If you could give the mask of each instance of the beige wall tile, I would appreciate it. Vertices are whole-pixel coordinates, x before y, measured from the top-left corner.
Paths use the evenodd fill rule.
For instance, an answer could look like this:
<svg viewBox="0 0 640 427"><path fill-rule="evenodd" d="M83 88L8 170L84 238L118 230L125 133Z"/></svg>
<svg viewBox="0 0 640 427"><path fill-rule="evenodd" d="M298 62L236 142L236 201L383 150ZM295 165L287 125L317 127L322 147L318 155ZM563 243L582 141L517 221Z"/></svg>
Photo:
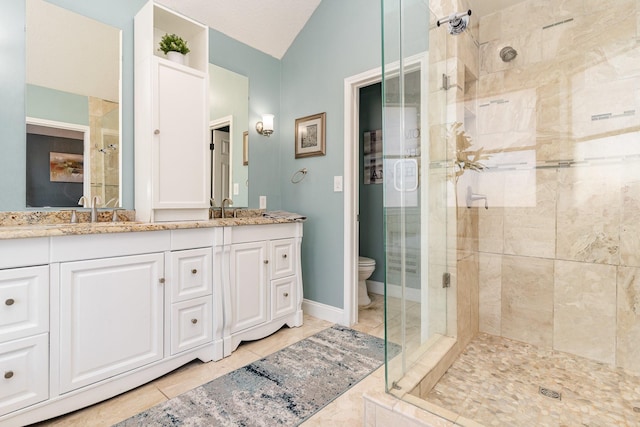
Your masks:
<svg viewBox="0 0 640 427"><path fill-rule="evenodd" d="M616 364L636 374L640 374L640 269L628 267L618 267L617 280L617 341Z"/></svg>
<svg viewBox="0 0 640 427"><path fill-rule="evenodd" d="M501 336L501 286L502 264L502 255L479 253L479 331L486 333Z"/></svg>
<svg viewBox="0 0 640 427"><path fill-rule="evenodd" d="M553 260L526 257L504 256L502 263L502 311L501 315L502 329L502 336L544 347L551 347L553 334Z"/></svg>
<svg viewBox="0 0 640 427"><path fill-rule="evenodd" d="M559 178L557 210L557 258L562 259L618 265L620 259L619 252L620 239L619 235L620 213L620 165L611 166L591 166L566 168L557 170Z"/></svg>
<svg viewBox="0 0 640 427"><path fill-rule="evenodd" d="M478 211L478 222L479 220L478 231L479 235L478 240L478 250L481 252L499 254L503 253L504 223L503 209L500 207L492 207L489 209Z"/></svg>
<svg viewBox="0 0 640 427"><path fill-rule="evenodd" d="M465 344L477 333L477 328L478 298L477 294L478 290L478 261L475 253L470 255L458 261L457 273L458 271L457 284L458 339Z"/></svg>
<svg viewBox="0 0 640 427"><path fill-rule="evenodd" d="M554 306L554 349L578 355L606 363L615 363L616 331L616 267L605 265L556 260L555 265Z"/></svg>
<svg viewBox="0 0 640 427"><path fill-rule="evenodd" d="M621 263L623 265L640 267L640 263L640 230L640 163L636 162L627 162L624 166L625 171L623 172L624 182L622 190L622 215L620 229ZM637 138L640 138L640 133L637 133Z"/></svg>

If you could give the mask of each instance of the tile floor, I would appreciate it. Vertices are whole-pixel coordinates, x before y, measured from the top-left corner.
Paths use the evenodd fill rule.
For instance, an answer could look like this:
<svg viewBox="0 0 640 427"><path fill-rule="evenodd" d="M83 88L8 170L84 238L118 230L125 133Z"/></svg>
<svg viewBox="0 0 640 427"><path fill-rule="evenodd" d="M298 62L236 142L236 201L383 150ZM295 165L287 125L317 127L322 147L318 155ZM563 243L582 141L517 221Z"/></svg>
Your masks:
<svg viewBox="0 0 640 427"><path fill-rule="evenodd" d="M640 426L640 377L632 375L621 369L562 352L541 349L531 345L487 334L479 334L466 348L463 353L426 397L426 401L488 426L576 426L601 427L608 426ZM556 400L539 395L539 386L561 393L561 400Z"/></svg>
<svg viewBox="0 0 640 427"><path fill-rule="evenodd" d="M65 427L86 426L99 427L112 425L149 408L281 349L291 344L314 334L333 324L305 314L303 326L298 328L284 328L265 339L241 344L239 348L228 357L216 362L203 363L199 361L194 361L156 380L123 394L81 410L50 420L38 423L38 427L46 426ZM304 427L337 425L348 426L363 426L363 392L371 390L384 390L384 365L302 424ZM373 301L370 307L359 312L359 323L352 328L382 338L384 334L383 298L379 295L372 295Z"/></svg>

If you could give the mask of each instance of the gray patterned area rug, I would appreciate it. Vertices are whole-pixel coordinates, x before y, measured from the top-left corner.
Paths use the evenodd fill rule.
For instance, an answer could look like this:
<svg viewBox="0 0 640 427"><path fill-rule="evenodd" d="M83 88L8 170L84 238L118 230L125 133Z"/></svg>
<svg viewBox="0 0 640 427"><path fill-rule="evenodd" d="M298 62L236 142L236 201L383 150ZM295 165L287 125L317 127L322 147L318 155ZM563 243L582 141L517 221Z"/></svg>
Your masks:
<svg viewBox="0 0 640 427"><path fill-rule="evenodd" d="M300 424L368 375L384 363L384 340L344 327L336 325L244 367L236 370L119 423L117 427L142 426L293 426ZM393 347L392 351L397 354L398 348Z"/></svg>

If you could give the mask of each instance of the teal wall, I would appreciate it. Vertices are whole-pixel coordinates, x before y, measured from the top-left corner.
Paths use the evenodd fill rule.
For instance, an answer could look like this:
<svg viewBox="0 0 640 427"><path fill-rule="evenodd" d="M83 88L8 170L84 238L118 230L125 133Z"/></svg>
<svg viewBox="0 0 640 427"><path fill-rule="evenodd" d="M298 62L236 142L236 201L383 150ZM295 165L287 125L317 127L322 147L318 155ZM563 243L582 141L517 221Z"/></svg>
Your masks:
<svg viewBox="0 0 640 427"><path fill-rule="evenodd" d="M89 102L87 96L79 95L39 86L33 85L26 85L26 116L30 117L89 126Z"/></svg>
<svg viewBox="0 0 640 427"><path fill-rule="evenodd" d="M377 83L360 89L359 126L359 214L359 255L374 259L376 263L376 268L369 280L385 282L384 222L383 213L383 184L364 184L363 162L364 132L373 131L382 129L382 83Z"/></svg>
<svg viewBox="0 0 640 427"><path fill-rule="evenodd" d="M344 176L344 100L343 87L345 78L381 66L380 3L372 0L323 0L282 59L282 86L279 139L280 143L280 171L278 176L282 190L282 209L307 215L309 219L305 222L302 255L302 266L304 281L304 298L343 309L344 279L344 228L344 192L333 192L333 176ZM297 118L326 111L326 156L294 159L294 123ZM291 175L301 168L308 168L308 174L302 182L294 185L290 181Z"/></svg>
<svg viewBox="0 0 640 427"><path fill-rule="evenodd" d="M26 151L25 138L26 126L24 121L25 107L24 89L25 85L25 5L24 0L3 0L2 5L2 13L0 13L0 91L2 98L0 105L0 210L23 210L25 205L26 177L24 171L26 160Z"/></svg>

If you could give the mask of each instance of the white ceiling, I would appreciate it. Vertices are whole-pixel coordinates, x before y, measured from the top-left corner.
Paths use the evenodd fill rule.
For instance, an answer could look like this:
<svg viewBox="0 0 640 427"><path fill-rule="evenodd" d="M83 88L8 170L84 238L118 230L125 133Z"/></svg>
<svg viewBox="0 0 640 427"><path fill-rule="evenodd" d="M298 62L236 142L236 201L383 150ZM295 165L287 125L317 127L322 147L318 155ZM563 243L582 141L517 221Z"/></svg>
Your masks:
<svg viewBox="0 0 640 427"><path fill-rule="evenodd" d="M322 0L157 0L157 2L217 30L226 35L276 58L280 60Z"/></svg>

